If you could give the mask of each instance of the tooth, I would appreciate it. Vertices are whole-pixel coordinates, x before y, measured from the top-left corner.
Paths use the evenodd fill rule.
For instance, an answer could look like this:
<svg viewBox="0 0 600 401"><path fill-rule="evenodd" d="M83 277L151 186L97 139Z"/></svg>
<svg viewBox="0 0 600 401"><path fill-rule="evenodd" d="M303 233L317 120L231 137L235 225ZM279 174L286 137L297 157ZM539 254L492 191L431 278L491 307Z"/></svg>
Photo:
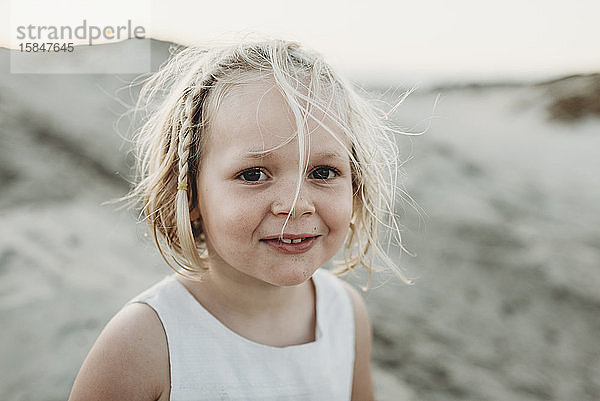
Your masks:
<svg viewBox="0 0 600 401"><path fill-rule="evenodd" d="M292 241L291 239L282 239L282 242L289 244L293 242Z"/></svg>
<svg viewBox="0 0 600 401"><path fill-rule="evenodd" d="M295 239L297 240L293 240L292 243L299 243L303 240L301 239Z"/></svg>

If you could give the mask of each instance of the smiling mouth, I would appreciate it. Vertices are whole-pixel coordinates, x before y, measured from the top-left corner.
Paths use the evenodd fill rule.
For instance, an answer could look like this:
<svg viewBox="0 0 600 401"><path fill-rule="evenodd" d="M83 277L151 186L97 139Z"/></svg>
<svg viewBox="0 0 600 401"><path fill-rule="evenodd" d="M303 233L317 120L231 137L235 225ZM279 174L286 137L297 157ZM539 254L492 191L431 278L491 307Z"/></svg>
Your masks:
<svg viewBox="0 0 600 401"><path fill-rule="evenodd" d="M315 240L321 236L319 235L315 236L298 236L295 238L289 238L293 236L288 236L288 238L284 238L274 237L262 239L259 241L264 242L272 248L276 250L285 254L293 254L302 253L306 252L312 248L315 243Z"/></svg>

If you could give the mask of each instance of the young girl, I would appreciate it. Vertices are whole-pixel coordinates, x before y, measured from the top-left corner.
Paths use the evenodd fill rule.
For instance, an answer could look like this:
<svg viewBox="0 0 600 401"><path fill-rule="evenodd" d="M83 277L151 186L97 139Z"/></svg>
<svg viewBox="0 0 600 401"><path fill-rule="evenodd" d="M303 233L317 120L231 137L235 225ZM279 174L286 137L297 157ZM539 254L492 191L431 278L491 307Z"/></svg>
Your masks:
<svg viewBox="0 0 600 401"><path fill-rule="evenodd" d="M141 95L152 114L138 135L141 179L126 199L143 199L143 211L164 260L176 271L128 303L107 325L88 355L73 385L71 400L373 400L370 366L371 330L364 303L358 291L327 270L319 269L344 245L344 266L334 274L340 274L362 266L372 272L376 256L407 281L382 250L377 236L382 225L399 235L394 213L397 148L382 114L359 96L319 56L287 41L270 40L209 49L184 48L144 84Z"/></svg>

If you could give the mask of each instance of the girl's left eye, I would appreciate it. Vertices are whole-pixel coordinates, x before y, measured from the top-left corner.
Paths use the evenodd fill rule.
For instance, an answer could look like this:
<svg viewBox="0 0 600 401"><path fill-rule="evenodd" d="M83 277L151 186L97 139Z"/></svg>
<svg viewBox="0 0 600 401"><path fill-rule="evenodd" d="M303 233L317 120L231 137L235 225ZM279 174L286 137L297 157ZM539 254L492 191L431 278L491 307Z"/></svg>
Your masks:
<svg viewBox="0 0 600 401"><path fill-rule="evenodd" d="M335 177L339 173L334 168L323 166L324 167L319 167L314 169L310 174L311 178L323 180L331 179Z"/></svg>

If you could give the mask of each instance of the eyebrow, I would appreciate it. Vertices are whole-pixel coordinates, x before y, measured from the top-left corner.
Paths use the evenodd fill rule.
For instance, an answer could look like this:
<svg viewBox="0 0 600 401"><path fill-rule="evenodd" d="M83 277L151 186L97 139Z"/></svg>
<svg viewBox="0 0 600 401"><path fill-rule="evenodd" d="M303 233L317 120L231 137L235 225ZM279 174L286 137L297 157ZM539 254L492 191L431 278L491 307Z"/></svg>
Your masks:
<svg viewBox="0 0 600 401"><path fill-rule="evenodd" d="M261 151L252 151L252 150L247 153L240 154L239 157L241 159L253 160L264 159L272 159L277 158L272 151L264 153ZM314 153L310 153L310 158L316 158L321 159L326 158L330 158L342 160L346 160L345 154L343 155L337 152L318 152ZM255 153L260 152L262 153Z"/></svg>

